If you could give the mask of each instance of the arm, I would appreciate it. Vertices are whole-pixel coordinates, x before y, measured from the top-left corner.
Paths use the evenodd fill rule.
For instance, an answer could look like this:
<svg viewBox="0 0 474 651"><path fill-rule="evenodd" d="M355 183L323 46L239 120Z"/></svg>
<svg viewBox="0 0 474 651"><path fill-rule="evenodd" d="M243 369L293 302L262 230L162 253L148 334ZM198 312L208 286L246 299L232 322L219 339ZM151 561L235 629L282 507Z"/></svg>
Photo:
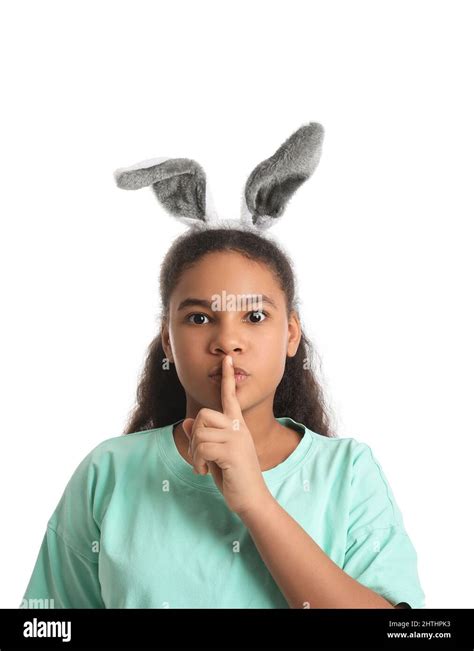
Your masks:
<svg viewBox="0 0 474 651"><path fill-rule="evenodd" d="M249 532L264 562L289 604L291 608L394 608L392 604L375 592L364 586L338 567L303 529L281 506L274 497L270 495L250 509L239 515Z"/></svg>

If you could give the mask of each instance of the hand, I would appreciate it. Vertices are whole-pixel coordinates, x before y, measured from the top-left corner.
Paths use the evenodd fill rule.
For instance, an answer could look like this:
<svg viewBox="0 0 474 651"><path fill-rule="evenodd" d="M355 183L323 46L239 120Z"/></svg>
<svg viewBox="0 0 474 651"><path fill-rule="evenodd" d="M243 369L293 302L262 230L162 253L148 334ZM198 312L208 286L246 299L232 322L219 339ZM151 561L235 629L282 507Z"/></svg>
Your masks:
<svg viewBox="0 0 474 651"><path fill-rule="evenodd" d="M222 368L221 397L223 413L206 408L201 409L195 418L186 418L183 422L183 428L190 442L190 451L197 474L207 474L209 469L230 510L240 515L254 507L271 495L264 481L252 436L245 423L236 393L236 383L231 355L223 358Z"/></svg>

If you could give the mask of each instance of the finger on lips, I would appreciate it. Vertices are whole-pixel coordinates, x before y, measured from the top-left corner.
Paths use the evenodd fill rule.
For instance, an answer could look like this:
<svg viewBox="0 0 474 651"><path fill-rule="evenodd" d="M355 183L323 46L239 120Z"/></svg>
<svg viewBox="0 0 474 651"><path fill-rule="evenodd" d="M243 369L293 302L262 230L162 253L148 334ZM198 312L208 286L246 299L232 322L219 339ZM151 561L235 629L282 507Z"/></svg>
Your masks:
<svg viewBox="0 0 474 651"><path fill-rule="evenodd" d="M237 398L236 389L236 383L234 371L233 360L230 355L227 355L223 360L222 375L221 398L223 413L233 420L240 420L242 416L240 405Z"/></svg>
<svg viewBox="0 0 474 651"><path fill-rule="evenodd" d="M221 399L223 414L226 418L221 421L218 417L218 413L214 411L211 415L206 409L201 410L198 415L193 424L192 435L189 447L188 452L193 455L193 461L194 465L193 469L196 474L207 474L209 470L209 466L207 462L200 463L199 458L196 458L196 448L198 444L193 445L196 431L200 428L205 428L206 432L206 441L210 441L211 437L214 442L225 442L225 438L218 441L215 437L207 436L211 431L218 432L216 429L212 430L208 425L219 426L220 421L221 422L223 427L227 427L229 418L240 423L242 416L241 408L236 395L236 383L233 362L231 355L226 355L222 361Z"/></svg>

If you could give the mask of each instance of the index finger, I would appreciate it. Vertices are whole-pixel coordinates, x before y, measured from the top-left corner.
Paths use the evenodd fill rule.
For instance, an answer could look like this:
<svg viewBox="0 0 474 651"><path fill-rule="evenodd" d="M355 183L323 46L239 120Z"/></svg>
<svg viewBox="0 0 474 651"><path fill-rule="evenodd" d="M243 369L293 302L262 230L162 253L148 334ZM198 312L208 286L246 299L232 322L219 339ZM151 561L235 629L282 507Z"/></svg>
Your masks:
<svg viewBox="0 0 474 651"><path fill-rule="evenodd" d="M223 413L232 419L237 419L240 421L242 417L241 407L236 394L236 382L232 357L228 355L226 355L223 360L222 367L221 398Z"/></svg>

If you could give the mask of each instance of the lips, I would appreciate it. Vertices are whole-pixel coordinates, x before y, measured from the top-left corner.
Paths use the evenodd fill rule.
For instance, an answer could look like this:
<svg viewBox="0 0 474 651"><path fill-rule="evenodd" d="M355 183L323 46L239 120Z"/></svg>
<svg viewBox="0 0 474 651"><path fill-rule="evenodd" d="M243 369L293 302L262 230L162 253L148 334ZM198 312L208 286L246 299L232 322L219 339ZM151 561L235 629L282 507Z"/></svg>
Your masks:
<svg viewBox="0 0 474 651"><path fill-rule="evenodd" d="M223 375L222 374L222 367L220 364L218 367L214 367L209 373L209 377L214 377ZM246 370L241 367L234 367L234 375L239 375L248 376L249 374Z"/></svg>

